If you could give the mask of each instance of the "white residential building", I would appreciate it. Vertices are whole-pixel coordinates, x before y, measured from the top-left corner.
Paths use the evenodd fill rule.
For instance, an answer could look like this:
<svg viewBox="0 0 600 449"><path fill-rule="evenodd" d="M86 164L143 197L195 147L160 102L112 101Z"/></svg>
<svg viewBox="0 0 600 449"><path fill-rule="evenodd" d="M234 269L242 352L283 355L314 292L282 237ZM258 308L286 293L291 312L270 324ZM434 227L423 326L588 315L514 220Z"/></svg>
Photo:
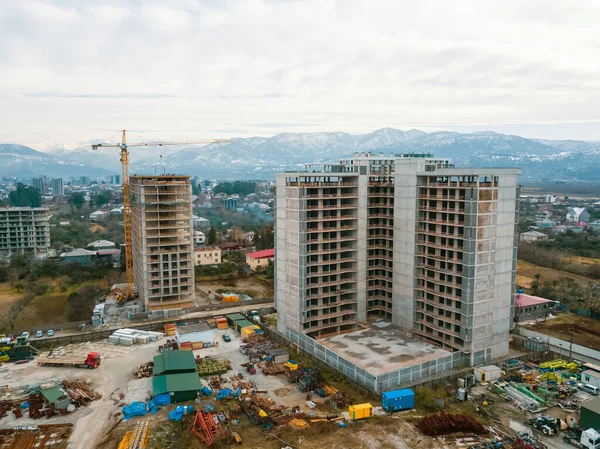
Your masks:
<svg viewBox="0 0 600 449"><path fill-rule="evenodd" d="M5 255L16 252L29 253L33 254L38 257L46 257L50 244L50 231L49 222L50 214L48 208L11 207L6 208L0 208L0 255Z"/></svg>

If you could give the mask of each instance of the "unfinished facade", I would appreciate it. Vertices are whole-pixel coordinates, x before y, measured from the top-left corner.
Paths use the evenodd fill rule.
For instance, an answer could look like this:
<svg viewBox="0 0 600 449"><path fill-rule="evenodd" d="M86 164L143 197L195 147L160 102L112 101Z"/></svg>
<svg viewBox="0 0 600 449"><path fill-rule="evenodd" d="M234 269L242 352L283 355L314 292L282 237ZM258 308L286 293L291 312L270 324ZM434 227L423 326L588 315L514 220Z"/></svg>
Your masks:
<svg viewBox="0 0 600 449"><path fill-rule="evenodd" d="M131 217L131 227L134 283L138 288L140 296L144 301L148 310L183 308L193 307L194 301L194 259L192 235L192 211L190 178L186 176L165 175L167 176L130 176L130 186L132 198Z"/></svg>
<svg viewBox="0 0 600 449"><path fill-rule="evenodd" d="M7 208L0 208L0 255L6 255L10 253L20 252L31 254L38 257L46 257L50 245L49 210L45 208L15 207L9 207Z"/></svg>
<svg viewBox="0 0 600 449"><path fill-rule="evenodd" d="M369 320L379 317L386 318L407 333L452 352L457 351L469 356L472 363L502 356L508 353L508 335L513 318L516 267L518 194L517 177L521 170L505 168L455 168L449 161L430 154L410 154L390 156L365 154L324 166L309 165L305 172L277 174L276 233L276 306L278 310L278 331L285 333L289 330L316 338L332 334L356 330Z"/></svg>

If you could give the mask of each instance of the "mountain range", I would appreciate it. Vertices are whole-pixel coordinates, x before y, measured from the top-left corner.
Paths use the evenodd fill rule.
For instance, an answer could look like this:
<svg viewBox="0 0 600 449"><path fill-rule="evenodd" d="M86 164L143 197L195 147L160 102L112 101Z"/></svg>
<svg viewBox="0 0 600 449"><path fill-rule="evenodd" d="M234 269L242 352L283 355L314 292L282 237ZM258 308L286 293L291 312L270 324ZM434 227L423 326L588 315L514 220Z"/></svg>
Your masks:
<svg viewBox="0 0 600 449"><path fill-rule="evenodd" d="M235 138L233 143L222 143L203 146L166 146L155 149L151 147L130 147L130 173L182 173L206 178L229 179L272 179L275 172L302 169L306 163L333 162L357 152L367 151L386 154L409 153L432 153L439 157L452 159L457 166L522 167L522 181L546 181L567 180L600 181L600 142L531 139L492 132L462 133L444 131L429 133L418 130L403 131L385 127L368 134L356 135L340 132L298 133L284 133L269 137ZM28 147L14 144L0 144L0 173L6 176L31 177L46 174L52 176L98 176L120 173L118 148L104 148L94 152L89 146L71 150L53 149L40 152Z"/></svg>

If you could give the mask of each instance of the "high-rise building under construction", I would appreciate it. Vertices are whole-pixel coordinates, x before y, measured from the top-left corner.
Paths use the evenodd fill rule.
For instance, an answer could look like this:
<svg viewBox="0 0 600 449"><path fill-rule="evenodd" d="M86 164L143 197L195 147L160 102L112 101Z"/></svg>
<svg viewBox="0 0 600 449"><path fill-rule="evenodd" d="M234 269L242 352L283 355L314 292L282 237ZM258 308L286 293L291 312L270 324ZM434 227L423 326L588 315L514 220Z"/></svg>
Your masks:
<svg viewBox="0 0 600 449"><path fill-rule="evenodd" d="M457 168L449 160L437 158L431 154L404 154L389 156L370 154L357 154L334 164L307 165L305 171L278 173L276 180L276 253L275 299L278 312L278 330L289 337L304 334L315 339L361 329L370 319L385 318L408 334L450 352L459 352L473 363L481 363L507 354L509 334L513 319L517 252L518 176L521 170L510 168ZM303 336L299 343L311 346Z"/></svg>
<svg viewBox="0 0 600 449"><path fill-rule="evenodd" d="M191 185L189 176L164 175L166 176L130 176L131 206L131 229L133 265L133 280L148 310L188 308L193 306L194 296L194 261L193 257Z"/></svg>

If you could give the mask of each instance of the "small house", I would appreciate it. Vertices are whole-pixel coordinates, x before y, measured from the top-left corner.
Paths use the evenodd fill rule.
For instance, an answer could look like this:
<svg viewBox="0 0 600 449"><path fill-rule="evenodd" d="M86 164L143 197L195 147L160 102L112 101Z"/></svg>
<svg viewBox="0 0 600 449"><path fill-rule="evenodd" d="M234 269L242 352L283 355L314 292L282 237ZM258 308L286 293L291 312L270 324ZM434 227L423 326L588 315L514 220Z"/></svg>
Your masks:
<svg viewBox="0 0 600 449"><path fill-rule="evenodd" d="M94 261L96 257L96 251L91 251L81 248L76 248L71 251L62 253L60 255L61 260L61 265L66 265L73 264L83 266L90 266Z"/></svg>
<svg viewBox="0 0 600 449"><path fill-rule="evenodd" d="M549 313L555 309L556 302L551 300L523 293L521 291L515 295L515 321L520 321L535 320L545 318Z"/></svg>
<svg viewBox="0 0 600 449"><path fill-rule="evenodd" d="M289 361L289 356L288 352L282 349L274 349L270 351L269 350L268 357L269 357L276 363L285 363L288 359Z"/></svg>
<svg viewBox="0 0 600 449"><path fill-rule="evenodd" d="M548 219L543 219L535 222L536 227L540 228L541 229L547 228L551 228L558 225L559 224L555 221Z"/></svg>
<svg viewBox="0 0 600 449"><path fill-rule="evenodd" d="M246 262L250 267L251 271L257 271L257 270L266 268L268 266L269 262L274 263L274 249L267 249L265 250L259 251L246 254Z"/></svg>
<svg viewBox="0 0 600 449"><path fill-rule="evenodd" d="M548 235L541 232L535 231L529 231L527 232L521 233L519 236L519 240L525 242L533 243L539 241L548 240Z"/></svg>
<svg viewBox="0 0 600 449"><path fill-rule="evenodd" d="M194 230L193 233L193 237L194 243L196 246L200 246L205 244L206 239L205 235L202 231Z"/></svg>
<svg viewBox="0 0 600 449"><path fill-rule="evenodd" d="M210 222L208 219L195 215L193 215L193 227L204 228L206 228L210 226Z"/></svg>
<svg viewBox="0 0 600 449"><path fill-rule="evenodd" d="M585 208L581 207L572 207L568 209L566 216L566 220L569 222L583 222L587 223L590 219L590 215Z"/></svg>
<svg viewBox="0 0 600 449"><path fill-rule="evenodd" d="M102 249L112 249L116 247L116 244L113 242L105 240L98 240L88 244L87 247L91 249L96 251Z"/></svg>
<svg viewBox="0 0 600 449"><path fill-rule="evenodd" d="M194 260L196 266L203 265L213 265L220 264L222 260L221 258L222 250L218 247L200 247L194 249L195 262Z"/></svg>
<svg viewBox="0 0 600 449"><path fill-rule="evenodd" d="M41 394L47 402L51 405L54 410L65 410L71 404L70 399L68 395L63 388L58 386L53 386L55 387L39 389Z"/></svg>
<svg viewBox="0 0 600 449"><path fill-rule="evenodd" d="M583 383L592 385L600 388L600 373L597 372L592 370L587 370L582 372L581 376L581 380Z"/></svg>
<svg viewBox="0 0 600 449"><path fill-rule="evenodd" d="M100 221L105 219L108 217L109 213L104 211L98 210L94 212L92 212L89 216L89 218L94 221Z"/></svg>
<svg viewBox="0 0 600 449"><path fill-rule="evenodd" d="M479 367L474 369L474 376L476 381L482 383L489 382L497 380L501 377L501 371L499 367L495 365L487 365L489 366Z"/></svg>

